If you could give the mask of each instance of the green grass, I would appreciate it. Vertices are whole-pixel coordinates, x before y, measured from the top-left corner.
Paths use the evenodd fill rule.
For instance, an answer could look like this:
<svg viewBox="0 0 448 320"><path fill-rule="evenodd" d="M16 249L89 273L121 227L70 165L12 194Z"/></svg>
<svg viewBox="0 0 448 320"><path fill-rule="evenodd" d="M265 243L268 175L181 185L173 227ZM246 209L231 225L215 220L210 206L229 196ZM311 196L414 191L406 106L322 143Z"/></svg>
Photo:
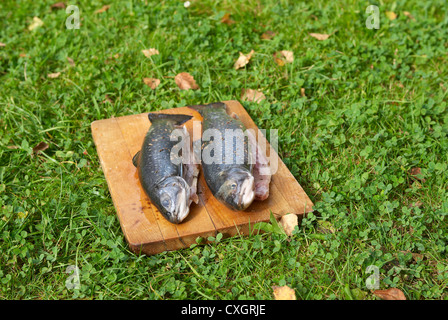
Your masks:
<svg viewBox="0 0 448 320"><path fill-rule="evenodd" d="M410 299L447 299L448 203L448 114L447 110L448 66L448 25L446 1L374 1L380 8L380 30L365 28L367 1L199 1L184 9L183 1L76 1L82 18L80 30L65 29L66 11L49 9L53 1L1 1L0 14L0 58L0 299L271 299L273 285L287 285L294 289L298 299L352 299L364 295L364 299L376 299L366 285L368 265L379 267L380 289L398 287ZM91 136L90 123L95 120L187 105L239 98L243 88L260 89L268 98L260 104L249 102L242 103L260 128L279 130L279 154L315 204L315 212L303 219L291 238L272 231L258 236L217 239L212 243L149 257L131 254L123 236ZM192 73L201 89L180 91L172 78L179 72ZM74 264L80 269L80 289L68 289L66 268ZM295 61L282 67L275 64L272 55L279 50L293 50ZM231 68L241 52L246 53L256 51L249 64L239 71ZM154 91L143 83L142 77L160 78L161 85ZM27 28L36 15L45 25L30 32ZM50 147L36 156L31 149L44 140ZM319 41L309 36L310 32L332 34L327 41ZM147 59L140 50L157 47L160 54ZM219 22L227 11L236 23L229 25ZM277 32L272 40L260 39L267 29ZM395 11L399 18L390 22L384 12ZM98 15L94 11L109 3L111 9ZM421 167L421 176L411 176L409 170ZM49 79L46 74L60 72L59 78ZM410 11L415 21L402 14ZM301 97L300 88L305 88L306 97Z"/></svg>

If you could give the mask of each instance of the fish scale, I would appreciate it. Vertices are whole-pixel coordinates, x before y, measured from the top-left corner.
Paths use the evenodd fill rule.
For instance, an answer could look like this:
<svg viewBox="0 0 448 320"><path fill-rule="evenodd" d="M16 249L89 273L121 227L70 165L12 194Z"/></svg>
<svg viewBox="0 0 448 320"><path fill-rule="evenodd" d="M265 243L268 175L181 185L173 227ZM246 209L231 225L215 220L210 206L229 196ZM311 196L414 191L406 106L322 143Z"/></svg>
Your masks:
<svg viewBox="0 0 448 320"><path fill-rule="evenodd" d="M143 189L152 202L166 219L173 223L179 223L188 215L189 209L191 191L188 184L183 177L183 163L173 163L171 159L171 150L180 141L171 141L171 133L178 128L184 123L192 118L192 116L184 115L154 114L149 113L148 117L151 122L151 125L144 139L141 150L133 157L133 163L137 168L139 179Z"/></svg>
<svg viewBox="0 0 448 320"><path fill-rule="evenodd" d="M208 130L215 130L216 136L212 134L210 140L202 139L201 148L202 153L201 162L206 183L214 196L233 210L244 210L246 206L239 203L238 195L241 197L241 193L250 192L243 190L243 182L247 179L253 179L252 173L253 165L251 159L250 147L247 139L244 134L246 128L240 120L232 117L227 113L226 104L219 102L206 105L188 106L199 112L203 118L202 125L203 139L204 133ZM205 159L204 155L209 153L212 158L215 156L214 151L218 146L214 139L220 136L222 140L220 163L207 163ZM237 135L230 145L232 149L227 153L232 155L232 161L225 161L226 150L229 146L225 140L227 129L229 133L235 130L240 130L244 135ZM238 192L232 192L228 189L236 183ZM235 162L238 158L243 159L242 163Z"/></svg>

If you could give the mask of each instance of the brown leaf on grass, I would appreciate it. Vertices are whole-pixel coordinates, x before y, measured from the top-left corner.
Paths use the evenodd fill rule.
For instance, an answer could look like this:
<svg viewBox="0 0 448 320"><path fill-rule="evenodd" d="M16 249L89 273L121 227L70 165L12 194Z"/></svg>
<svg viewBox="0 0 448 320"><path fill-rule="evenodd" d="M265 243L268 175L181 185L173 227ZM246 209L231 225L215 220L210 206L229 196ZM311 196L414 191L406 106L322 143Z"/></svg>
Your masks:
<svg viewBox="0 0 448 320"><path fill-rule="evenodd" d="M71 66L75 66L75 63L73 59L69 57L67 57L67 60Z"/></svg>
<svg viewBox="0 0 448 320"><path fill-rule="evenodd" d="M283 229L288 236L291 236L294 229L298 224L298 219L297 215L293 214L287 214L282 216L279 222L279 224Z"/></svg>
<svg viewBox="0 0 448 320"><path fill-rule="evenodd" d="M385 14L388 19L391 20L391 21L396 19L397 18L397 14L391 11L386 11Z"/></svg>
<svg viewBox="0 0 448 320"><path fill-rule="evenodd" d="M58 78L60 76L61 72L57 72L55 73L51 73L46 76L49 78L53 78L51 79Z"/></svg>
<svg viewBox="0 0 448 320"><path fill-rule="evenodd" d="M38 144L32 149L34 154L37 154L42 151L46 150L49 146L48 144L44 142L41 142Z"/></svg>
<svg viewBox="0 0 448 320"><path fill-rule="evenodd" d="M0 42L0 47L5 47L7 45L5 44Z"/></svg>
<svg viewBox="0 0 448 320"><path fill-rule="evenodd" d="M292 51L284 50L277 52L274 55L275 62L280 66L284 66L286 62L287 63L292 63L294 60L294 56Z"/></svg>
<svg viewBox="0 0 448 320"><path fill-rule="evenodd" d="M273 38L276 34L276 32L269 30L268 30L261 35L261 39L269 40Z"/></svg>
<svg viewBox="0 0 448 320"><path fill-rule="evenodd" d="M112 99L107 95L109 94L106 94L105 97L105 99L101 102L104 103L108 102L112 104L114 103Z"/></svg>
<svg viewBox="0 0 448 320"><path fill-rule="evenodd" d="M410 19L413 20L415 20L415 19L411 13L406 11L405 11L402 13Z"/></svg>
<svg viewBox="0 0 448 320"><path fill-rule="evenodd" d="M423 205L424 204L420 201L415 201L417 202L413 202L408 205L408 208L411 208L416 207L421 208Z"/></svg>
<svg viewBox="0 0 448 320"><path fill-rule="evenodd" d="M279 52L285 59L286 62L288 63L292 63L294 60L294 55L292 51L284 50L283 50Z"/></svg>
<svg viewBox="0 0 448 320"><path fill-rule="evenodd" d="M296 300L296 298L295 291L289 287L285 285L286 286L275 286L271 287L273 288L274 299L277 300Z"/></svg>
<svg viewBox="0 0 448 320"><path fill-rule="evenodd" d="M195 90L200 88L199 87L196 82L194 78L190 74L186 72L182 72L182 73L177 74L174 79L177 86L182 90L187 90L191 89Z"/></svg>
<svg viewBox="0 0 448 320"><path fill-rule="evenodd" d="M110 8L110 5L104 5L103 7L99 9L94 12L96 14L102 13L106 11Z"/></svg>
<svg viewBox="0 0 448 320"><path fill-rule="evenodd" d="M409 172L410 175L414 178L422 182L423 182L427 181L425 179L421 177L421 168L417 167L413 167Z"/></svg>
<svg viewBox="0 0 448 320"><path fill-rule="evenodd" d="M33 16L33 22L28 26L28 30L32 31L33 30L34 30L42 26L43 26L44 22L42 20L35 16L34 18Z"/></svg>
<svg viewBox="0 0 448 320"><path fill-rule="evenodd" d="M300 90L301 94L301 97L306 97L305 92L305 88L301 88Z"/></svg>
<svg viewBox="0 0 448 320"><path fill-rule="evenodd" d="M248 64L250 60L254 53L254 50L251 50L249 54L245 55L241 52L239 53L240 55L233 67L237 70L243 67Z"/></svg>
<svg viewBox="0 0 448 320"><path fill-rule="evenodd" d="M142 50L142 52L145 56L149 58L150 56L154 55L159 54L159 51L158 50L154 48L152 48L148 49Z"/></svg>
<svg viewBox="0 0 448 320"><path fill-rule="evenodd" d="M331 36L327 34L312 33L308 34L312 37L316 38L318 40L322 41L327 39Z"/></svg>
<svg viewBox="0 0 448 320"><path fill-rule="evenodd" d="M259 103L267 98L266 97L262 92L256 90L250 89L243 89L242 91L241 100L246 101L251 101Z"/></svg>
<svg viewBox="0 0 448 320"><path fill-rule="evenodd" d="M380 298L384 300L406 300L406 298L403 292L400 290L396 288L389 288L391 289L381 290L376 290L372 293L375 295Z"/></svg>
<svg viewBox="0 0 448 320"><path fill-rule="evenodd" d="M153 90L157 88L161 82L159 79L155 78L143 78L143 82Z"/></svg>
<svg viewBox="0 0 448 320"><path fill-rule="evenodd" d="M277 65L282 66L283 66L285 65L285 61L283 59L275 57L274 60L277 64Z"/></svg>
<svg viewBox="0 0 448 320"><path fill-rule="evenodd" d="M55 3L51 5L51 9L64 9L66 8L66 4L63 2L59 2Z"/></svg>
<svg viewBox="0 0 448 320"><path fill-rule="evenodd" d="M229 25L233 24L236 22L230 18L230 13L227 13L222 17L221 22L222 23Z"/></svg>

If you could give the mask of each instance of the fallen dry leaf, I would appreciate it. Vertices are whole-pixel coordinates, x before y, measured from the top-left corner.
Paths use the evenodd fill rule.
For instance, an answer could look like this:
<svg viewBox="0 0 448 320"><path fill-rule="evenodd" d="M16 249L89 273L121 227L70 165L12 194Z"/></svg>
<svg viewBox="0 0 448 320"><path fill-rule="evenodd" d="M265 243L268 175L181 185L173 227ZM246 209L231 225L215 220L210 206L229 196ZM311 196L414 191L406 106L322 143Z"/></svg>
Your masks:
<svg viewBox="0 0 448 320"><path fill-rule="evenodd" d="M154 48L152 48L148 49L142 50L142 52L145 56L149 58L150 56L159 54L159 51L158 50Z"/></svg>
<svg viewBox="0 0 448 320"><path fill-rule="evenodd" d="M405 11L402 13L410 19L413 20L415 20L415 19L411 13L406 11Z"/></svg>
<svg viewBox="0 0 448 320"><path fill-rule="evenodd" d="M391 11L386 11L385 13L388 19L391 20L395 20L397 17L396 13L395 13Z"/></svg>
<svg viewBox="0 0 448 320"><path fill-rule="evenodd" d="M261 37L262 39L269 40L273 38L276 34L276 32L269 30L265 32L261 35Z"/></svg>
<svg viewBox="0 0 448 320"><path fill-rule="evenodd" d="M233 24L236 22L230 18L230 13L227 13L222 17L221 22L222 23L229 25Z"/></svg>
<svg viewBox="0 0 448 320"><path fill-rule="evenodd" d="M241 100L246 101L251 101L259 103L267 98L266 97L262 92L256 90L250 89L243 89L242 91Z"/></svg>
<svg viewBox="0 0 448 320"><path fill-rule="evenodd" d="M409 172L409 174L415 178L416 179L422 182L425 182L426 180L420 176L420 177L417 175L421 175L421 168L417 167L412 168Z"/></svg>
<svg viewBox="0 0 448 320"><path fill-rule="evenodd" d="M284 66L285 65L285 61L283 59L275 57L274 59L276 63L280 66Z"/></svg>
<svg viewBox="0 0 448 320"><path fill-rule="evenodd" d="M296 300L296 298L295 291L289 287L285 285L286 286L275 286L271 287L273 288L274 299L277 300Z"/></svg>
<svg viewBox="0 0 448 320"><path fill-rule="evenodd" d="M71 66L75 66L75 63L73 59L69 57L67 57L67 59L69 63Z"/></svg>
<svg viewBox="0 0 448 320"><path fill-rule="evenodd" d="M5 44L0 42L0 47L5 47L7 45Z"/></svg>
<svg viewBox="0 0 448 320"><path fill-rule="evenodd" d="M288 236L291 236L294 229L298 224L298 219L297 215L293 214L286 214L281 217L279 224L283 229Z"/></svg>
<svg viewBox="0 0 448 320"><path fill-rule="evenodd" d="M48 144L44 142L41 142L38 144L32 149L34 154L37 154L42 151L46 150L49 146Z"/></svg>
<svg viewBox="0 0 448 320"><path fill-rule="evenodd" d="M284 67L285 63L292 63L294 60L294 56L292 51L284 50L277 52L274 54L274 58L277 64Z"/></svg>
<svg viewBox="0 0 448 320"><path fill-rule="evenodd" d="M292 63L294 60L294 55L292 51L285 50L281 50L283 51L280 51L280 54L284 57L286 62L288 63Z"/></svg>
<svg viewBox="0 0 448 320"><path fill-rule="evenodd" d="M238 70L248 64L250 60L254 53L254 50L251 50L249 54L245 55L241 52L239 53L240 55L234 65L234 69Z"/></svg>
<svg viewBox="0 0 448 320"><path fill-rule="evenodd" d="M51 79L56 78L57 78L59 77L61 73L59 72L55 72L57 73L51 73L46 76L49 78L53 78Z"/></svg>
<svg viewBox="0 0 448 320"><path fill-rule="evenodd" d="M33 22L28 26L28 30L30 30L31 31L36 29L42 26L45 23L42 20L35 16L34 18L33 16Z"/></svg>
<svg viewBox="0 0 448 320"><path fill-rule="evenodd" d="M55 3L51 5L51 9L64 9L66 8L66 4L63 2L57 2L59 3Z"/></svg>
<svg viewBox="0 0 448 320"><path fill-rule="evenodd" d="M300 90L301 94L301 97L306 97L305 92L305 88L301 88Z"/></svg>
<svg viewBox="0 0 448 320"><path fill-rule="evenodd" d="M155 78L143 78L143 82L152 89L156 89L159 85L161 81L159 79Z"/></svg>
<svg viewBox="0 0 448 320"><path fill-rule="evenodd" d="M372 293L375 295L384 300L406 300L406 298L403 292L400 290L396 288L389 288L391 289L381 290L376 290Z"/></svg>
<svg viewBox="0 0 448 320"><path fill-rule="evenodd" d="M327 34L311 33L309 35L317 39L318 40L322 41L327 39L331 36Z"/></svg>
<svg viewBox="0 0 448 320"><path fill-rule="evenodd" d="M109 94L106 94L105 97L105 99L101 102L104 103L108 102L112 104L114 103L112 99L107 95Z"/></svg>
<svg viewBox="0 0 448 320"><path fill-rule="evenodd" d="M175 82L180 89L183 90L193 89L194 90L199 89L199 87L196 82L194 78L190 74L186 72L178 73L175 77Z"/></svg>
<svg viewBox="0 0 448 320"><path fill-rule="evenodd" d="M104 5L103 7L99 9L94 12L96 14L102 13L106 11L110 8L110 5Z"/></svg>

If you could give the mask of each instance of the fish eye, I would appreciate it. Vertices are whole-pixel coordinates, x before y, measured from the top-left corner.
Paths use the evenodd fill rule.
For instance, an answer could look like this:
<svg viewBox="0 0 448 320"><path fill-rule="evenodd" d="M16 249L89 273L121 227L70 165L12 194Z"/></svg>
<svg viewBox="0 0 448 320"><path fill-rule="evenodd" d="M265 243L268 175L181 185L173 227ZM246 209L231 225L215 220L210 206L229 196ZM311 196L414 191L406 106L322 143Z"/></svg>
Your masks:
<svg viewBox="0 0 448 320"><path fill-rule="evenodd" d="M237 185L236 183L232 183L231 186L232 189L234 189L238 186Z"/></svg>
<svg viewBox="0 0 448 320"><path fill-rule="evenodd" d="M166 198L162 200L161 203L163 207L168 208L169 208L170 204L170 199L168 198Z"/></svg>

